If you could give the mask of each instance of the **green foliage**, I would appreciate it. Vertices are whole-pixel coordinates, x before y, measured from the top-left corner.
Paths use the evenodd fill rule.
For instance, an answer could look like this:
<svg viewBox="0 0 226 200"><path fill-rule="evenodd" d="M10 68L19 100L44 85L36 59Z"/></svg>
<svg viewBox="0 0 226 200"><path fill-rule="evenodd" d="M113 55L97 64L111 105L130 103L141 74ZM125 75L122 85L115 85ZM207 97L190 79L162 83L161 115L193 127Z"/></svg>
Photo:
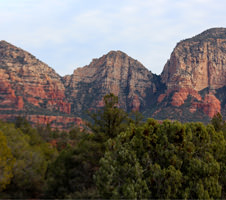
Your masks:
<svg viewBox="0 0 226 200"><path fill-rule="evenodd" d="M220 161L225 155L225 141L222 132L216 133L212 126L205 126L200 123L191 123L183 124L176 122L165 121L161 124L150 118L144 125L136 126L131 124L127 130L114 139L108 140L108 149L100 162L100 167L95 176L95 180L100 194L102 198L155 198L168 199L173 198L197 199L221 198L221 187L219 178L221 174Z"/></svg>
<svg viewBox="0 0 226 200"><path fill-rule="evenodd" d="M51 164L48 170L47 178L48 184L48 188L46 192L46 197L51 198L89 198L94 197L95 193L95 186L93 182L93 178L92 177L98 165L98 161L97 158L101 155L98 155L99 150L100 146L99 144L92 140L92 135L84 133L81 141L79 141L78 145L74 147L68 147L62 151L56 161Z"/></svg>
<svg viewBox="0 0 226 200"><path fill-rule="evenodd" d="M24 118L18 118L15 124L0 122L0 198L49 198L84 199L90 198L139 199L201 199L226 198L226 140L225 123L219 113L214 117L208 126L201 123L189 123L183 124L166 120L160 123L153 119L148 119L145 123L140 113L134 113L129 117L122 109L118 108L118 98L112 94L104 96L105 106L90 114L91 120L88 124L88 128L81 131L79 127L75 127L68 132L62 132L58 130L52 130L50 126L34 128ZM57 149L53 148L56 144Z"/></svg>
<svg viewBox="0 0 226 200"><path fill-rule="evenodd" d="M45 175L48 164L50 162L56 157L56 151L48 144L43 142L35 130L29 124L24 134L21 129L17 128L12 124L0 122L0 129L6 137L8 145L12 153L13 157L15 157L15 163L12 170L13 178L12 176L11 182L6 188L4 192L8 194L8 198L19 198L38 197L41 193L45 184Z"/></svg>
<svg viewBox="0 0 226 200"><path fill-rule="evenodd" d="M68 168L70 164L70 160L72 157L72 151L70 148L66 148L60 153L55 162L51 164L48 168L47 181L48 186L48 190L46 192L46 196L48 196L48 198L55 198L53 197L63 198L65 195L66 194L70 192L68 189L69 187L68 183L69 175Z"/></svg>
<svg viewBox="0 0 226 200"><path fill-rule="evenodd" d="M7 144L6 138L2 132L0 131L0 166L0 192L7 187L5 186L8 185L10 182L13 175L12 173L12 169L15 161L11 152Z"/></svg>
<svg viewBox="0 0 226 200"><path fill-rule="evenodd" d="M223 132L226 138L226 123L223 119L222 115L219 113L218 113L215 115L214 116L211 121L211 123L214 127L216 131L223 131Z"/></svg>
<svg viewBox="0 0 226 200"><path fill-rule="evenodd" d="M105 140L104 136L112 138L118 135L121 131L125 130L125 129L127 125L127 119L128 121L127 113L121 109L117 107L118 101L118 97L114 96L114 94L110 93L110 94L105 96L104 99L105 107L104 105L103 109L99 109L96 113L90 113L90 116L93 123L89 123L88 126L90 127L91 131L97 135L99 135L99 139L103 138L103 142Z"/></svg>
<svg viewBox="0 0 226 200"><path fill-rule="evenodd" d="M124 111L117 107L118 98L112 94L109 94L104 97L105 106L94 113L90 113L90 117L92 118L92 122L88 124L89 128L90 128L89 133L84 132L81 134L75 129L70 131L69 136L70 138L74 138L76 145L72 147L72 149L61 152L58 158L51 166L48 171L48 179L50 180L48 184L48 189L45 196L53 198L59 197L62 198L97 198L96 187L93 178L93 176L99 167L99 160L104 154L106 147L106 142L109 138L113 138L126 128L127 115ZM61 169L61 172L56 171L55 169Z"/></svg>

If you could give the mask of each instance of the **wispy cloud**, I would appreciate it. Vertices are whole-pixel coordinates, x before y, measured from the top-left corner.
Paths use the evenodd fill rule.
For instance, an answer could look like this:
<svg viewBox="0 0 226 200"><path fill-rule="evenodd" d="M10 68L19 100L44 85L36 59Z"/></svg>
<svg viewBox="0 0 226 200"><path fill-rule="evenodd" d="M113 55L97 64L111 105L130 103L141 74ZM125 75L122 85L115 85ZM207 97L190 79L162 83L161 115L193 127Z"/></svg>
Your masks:
<svg viewBox="0 0 226 200"><path fill-rule="evenodd" d="M181 40L199 33L208 28L215 27L226 27L225 0L158 0L154 1L142 0L71 0L6 0L0 0L0 25L1 27L0 38L8 41L29 51L39 58L53 67L58 73L63 74L72 73L75 67L82 66L90 62L92 58L101 56L111 50L120 50L124 51L129 55L140 61L154 73L160 73L165 63L177 42Z"/></svg>

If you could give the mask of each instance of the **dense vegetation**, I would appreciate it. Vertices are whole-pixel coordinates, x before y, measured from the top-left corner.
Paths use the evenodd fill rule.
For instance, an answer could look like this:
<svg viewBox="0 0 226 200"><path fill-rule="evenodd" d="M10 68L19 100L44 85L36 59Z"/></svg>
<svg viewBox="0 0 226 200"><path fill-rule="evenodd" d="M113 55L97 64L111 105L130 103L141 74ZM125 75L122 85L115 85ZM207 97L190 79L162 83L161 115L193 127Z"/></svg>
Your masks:
<svg viewBox="0 0 226 200"><path fill-rule="evenodd" d="M90 114L90 121L84 129L76 127L67 132L52 130L49 126L33 128L26 120L20 118L14 123L0 122L0 198L99 198L130 199L134 198L163 199L195 199L226 198L226 124L220 114L216 115L208 126L197 122L183 124L179 122L166 120L162 122L151 119L144 121L138 112L130 116L117 106L118 100L114 95L110 94L104 97L105 107Z"/></svg>

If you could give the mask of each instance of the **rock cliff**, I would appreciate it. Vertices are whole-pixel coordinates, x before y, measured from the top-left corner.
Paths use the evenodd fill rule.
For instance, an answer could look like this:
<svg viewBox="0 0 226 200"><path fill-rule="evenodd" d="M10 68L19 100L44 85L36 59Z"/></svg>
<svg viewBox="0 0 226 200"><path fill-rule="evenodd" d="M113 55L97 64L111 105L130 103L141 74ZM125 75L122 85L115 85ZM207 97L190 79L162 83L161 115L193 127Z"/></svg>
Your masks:
<svg viewBox="0 0 226 200"><path fill-rule="evenodd" d="M98 59L94 59L90 64L82 68L76 69L72 75L64 77L64 82L66 89L66 93L68 98L72 104L72 112L76 113L90 108L97 107L103 105L103 97L105 94L112 93L119 97L119 103L121 107L128 111L135 110L142 111L154 101L152 98L157 91L160 86L159 77L153 74L149 71L138 61L133 59L124 53L120 51L112 51Z"/></svg>
<svg viewBox="0 0 226 200"><path fill-rule="evenodd" d="M226 28L212 28L192 38L184 40L178 43L171 55L170 60L168 60L161 75L162 81L168 87L164 94L163 93L159 99L159 103L163 100L162 96L164 95L167 97L172 96L166 100L171 103L170 105L178 108L183 105L190 95L193 100L198 102L194 103L190 102L190 111L193 113L198 110L202 111L205 114L212 118L217 112L221 112L221 104L215 95L217 89L224 87L226 84ZM201 95L203 90L207 91L202 97Z"/></svg>
<svg viewBox="0 0 226 200"><path fill-rule="evenodd" d="M12 116L38 114L43 115L53 115L70 114L71 110L71 104L67 100L65 96L65 88L61 80L61 77L51 68L45 64L34 57L34 56L27 52L4 41L0 41L0 114L11 114ZM42 123L41 121L38 122Z"/></svg>
<svg viewBox="0 0 226 200"><path fill-rule="evenodd" d="M211 89L216 89L220 88L224 86L226 82L226 55L225 57L226 49L226 28L215 28L206 31L190 39L185 40L177 44L173 52L169 61L167 62L161 75L162 81L166 84L168 89L182 88L192 88L197 91L200 91L208 87Z"/></svg>
<svg viewBox="0 0 226 200"><path fill-rule="evenodd" d="M128 111L140 111L147 117L153 117L157 119L176 119L182 121L209 121L217 112L221 112L224 118L226 118L226 28L215 28L205 31L198 35L180 42L175 47L160 76L153 74L138 61L130 57L126 54L120 51L111 51L105 55L97 59L93 59L89 65L74 70L73 74L62 77L51 68L27 52L4 41L0 41L0 119L12 119L16 116L26 116L33 124L50 124L54 127L64 129L76 124L82 124L81 119L76 117L85 117L85 111L103 106L103 98L105 94L113 93L119 97L119 106Z"/></svg>

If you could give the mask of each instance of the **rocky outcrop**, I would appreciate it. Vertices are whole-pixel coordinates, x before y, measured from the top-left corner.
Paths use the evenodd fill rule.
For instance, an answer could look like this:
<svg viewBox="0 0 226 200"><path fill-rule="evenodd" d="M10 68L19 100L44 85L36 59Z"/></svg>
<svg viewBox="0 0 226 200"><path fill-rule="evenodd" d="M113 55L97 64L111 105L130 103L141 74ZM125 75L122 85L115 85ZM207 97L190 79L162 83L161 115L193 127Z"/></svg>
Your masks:
<svg viewBox="0 0 226 200"><path fill-rule="evenodd" d="M189 95L200 101L201 100L202 100L201 94L200 96L198 93L198 92L192 89L186 88L180 88L178 91L173 94L172 98L171 105L178 107L184 104L186 99L188 98L188 94Z"/></svg>
<svg viewBox="0 0 226 200"><path fill-rule="evenodd" d="M70 105L67 101L64 94L65 90L63 83L61 82L61 78L54 70L43 63L27 52L8 43L2 40L0 43L0 98L1 96L0 105L2 107L7 107L19 110L27 109L23 106L29 105L36 107L37 109L41 108L46 109L53 111L57 111L66 113L70 113Z"/></svg>
<svg viewBox="0 0 226 200"><path fill-rule="evenodd" d="M112 93L119 97L119 103L121 107L128 111L134 110L138 110L143 111L150 103L150 98L156 91L159 83L154 83L155 76L149 71L139 62L133 59L124 53L120 51L112 51L98 59L94 59L90 64L82 68L77 68L71 76L65 76L64 81L66 89L66 93L68 98L72 102L73 106L73 112L80 112L89 108L98 106L103 105L102 99L105 94Z"/></svg>
<svg viewBox="0 0 226 200"><path fill-rule="evenodd" d="M85 123L82 119L78 117L60 116L39 115L33 115L25 114L27 115L15 114L0 114L0 120L6 121L4 120L11 121L15 121L17 117L24 117L32 124L37 126L38 125L50 125L51 128L61 130L67 130L75 126L77 126L81 128L82 129L85 124Z"/></svg>
<svg viewBox="0 0 226 200"><path fill-rule="evenodd" d="M217 28L208 30L190 39L185 40L177 44L173 52L169 61L167 62L161 75L162 81L166 84L168 89L182 88L192 88L197 91L200 91L208 87L211 89L217 89L223 87L226 83L226 55L225 57L226 49L226 28Z"/></svg>
<svg viewBox="0 0 226 200"><path fill-rule="evenodd" d="M182 121L209 121L217 112L221 112L224 118L226 118L226 28L216 28L210 29L192 38L181 41L176 46L165 66L161 76L153 74L148 70L138 61L130 57L126 54L120 51L111 51L107 54L97 59L93 59L89 65L75 70L72 75L61 77L51 68L27 52L4 41L0 41L0 119L11 119L22 115L35 124L51 124L52 127L57 127L61 129L67 128L75 124L82 124L78 116L85 116L85 111L98 108L104 105L103 98L105 94L113 93L119 97L119 106L127 111L140 111L147 117L153 117L160 120L168 118L173 120L176 119Z"/></svg>
<svg viewBox="0 0 226 200"><path fill-rule="evenodd" d="M213 117L216 113L221 111L221 105L218 99L214 95L216 90L225 86L226 84L226 28L213 28L215 29L210 29L192 38L179 42L172 53L170 58L167 62L161 75L162 81L168 87L164 94L161 95L158 100L160 103L163 99L163 95L168 96L171 94L172 97L170 102L172 106L179 107L184 104L189 95L195 98L200 103L196 104L191 104L190 112L194 112L198 108L210 117ZM200 95L203 90L208 90L208 94L202 97Z"/></svg>
<svg viewBox="0 0 226 200"><path fill-rule="evenodd" d="M0 41L0 115L4 113L11 113L13 117L16 111L17 112L28 115L36 113L40 113L45 114L49 111L53 116L56 111L60 115L70 114L71 110L71 104L67 100L65 96L65 88L61 80L61 78L54 70L43 63L27 52L8 43L4 41ZM31 118L30 117L31 121L35 120L35 118ZM67 126L67 119L65 122L65 126Z"/></svg>
<svg viewBox="0 0 226 200"><path fill-rule="evenodd" d="M211 94L206 94L203 100L203 101L197 103L193 103L191 104L191 108L190 112L192 112L192 113L196 111L198 110L196 109L202 109L204 113L210 117L211 119L215 114L220 113L221 113L221 103L214 95L210 93Z"/></svg>

